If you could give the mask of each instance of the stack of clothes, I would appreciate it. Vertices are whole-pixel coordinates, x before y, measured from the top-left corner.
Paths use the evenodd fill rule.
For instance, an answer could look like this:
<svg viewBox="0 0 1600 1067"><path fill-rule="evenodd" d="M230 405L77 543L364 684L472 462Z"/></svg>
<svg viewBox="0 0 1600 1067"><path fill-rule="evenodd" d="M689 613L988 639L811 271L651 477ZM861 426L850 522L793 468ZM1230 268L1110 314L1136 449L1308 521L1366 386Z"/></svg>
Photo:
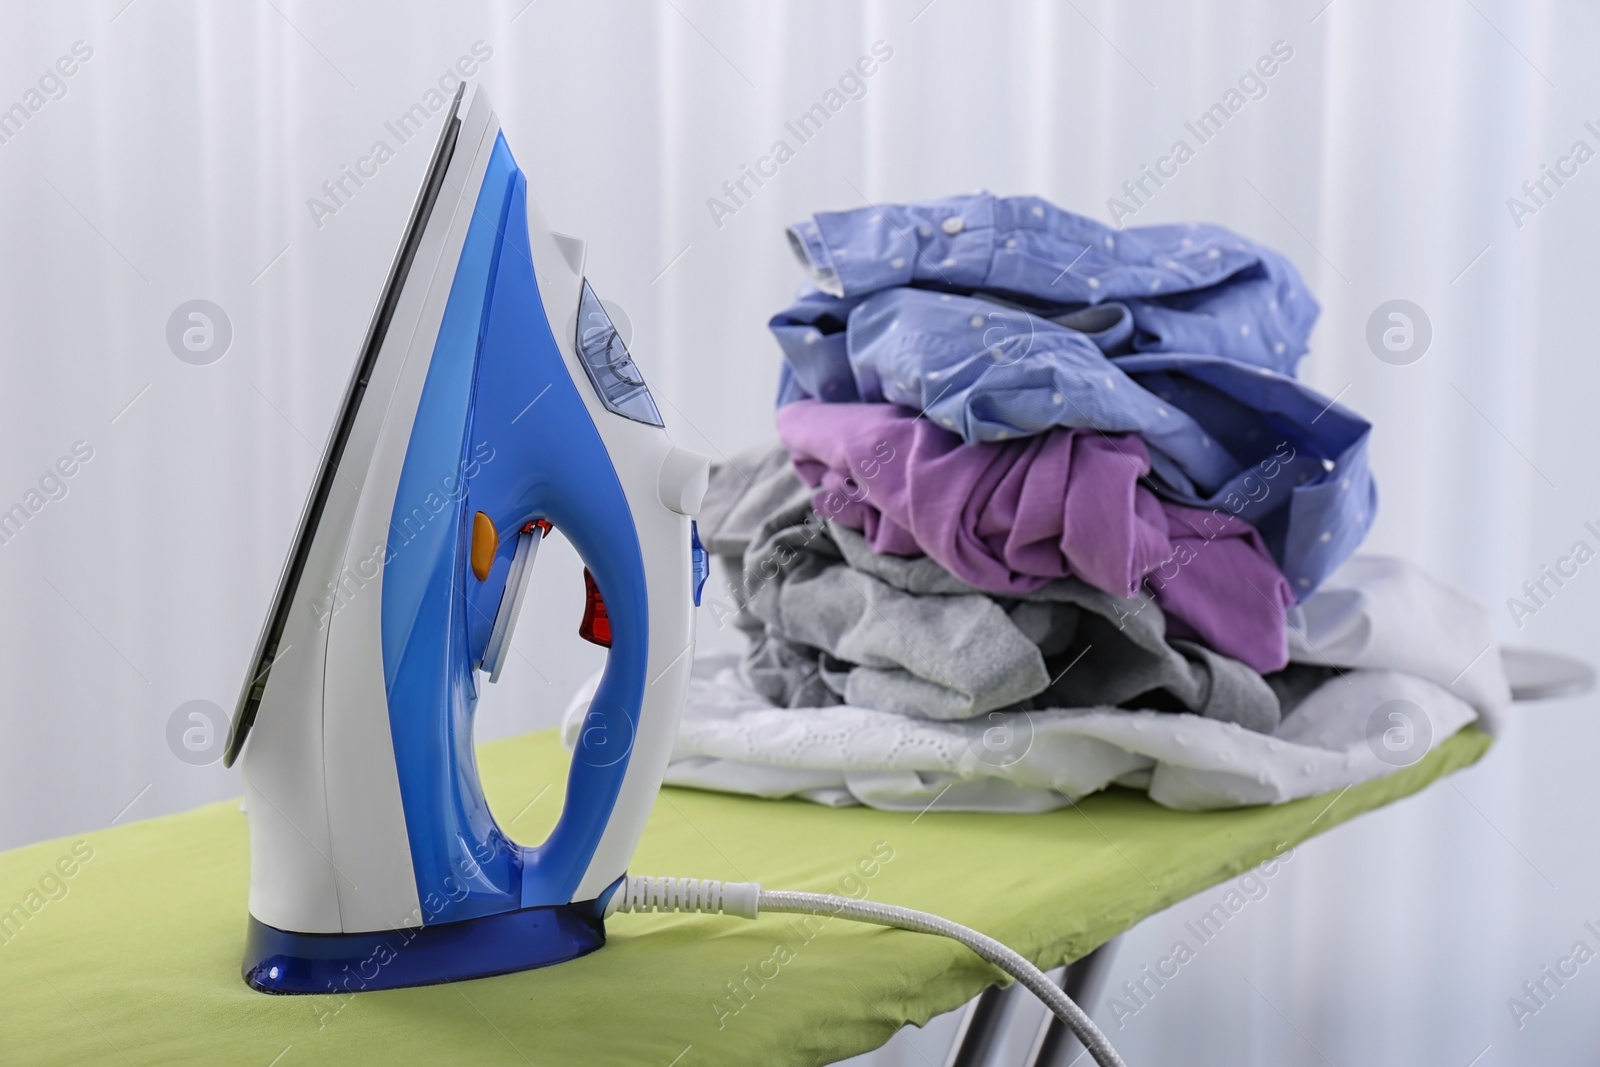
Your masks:
<svg viewBox="0 0 1600 1067"><path fill-rule="evenodd" d="M1195 809L1280 801L1336 789L1407 764L1470 721L1492 718L1510 699L1483 608L1401 561L1352 556L1373 522L1377 493L1367 462L1369 423L1294 379L1319 308L1287 260L1220 227L1189 224L1116 231L1037 199L980 195L819 215L790 229L790 242L814 283L770 323L785 356L776 417L781 446L718 464L699 521L700 537L725 568L727 597L711 596L710 610L749 638L746 653L699 660L668 782L838 804L1030 811L1057 807L1112 783L1144 788L1161 803Z"/></svg>

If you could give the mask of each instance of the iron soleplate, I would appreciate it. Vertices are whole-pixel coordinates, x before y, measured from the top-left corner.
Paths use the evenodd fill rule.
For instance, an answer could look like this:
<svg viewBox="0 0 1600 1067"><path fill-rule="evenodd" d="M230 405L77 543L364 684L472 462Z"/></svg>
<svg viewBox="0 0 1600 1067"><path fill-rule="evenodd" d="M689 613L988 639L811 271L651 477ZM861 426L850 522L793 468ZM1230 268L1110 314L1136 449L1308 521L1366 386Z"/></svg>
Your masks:
<svg viewBox="0 0 1600 1067"><path fill-rule="evenodd" d="M527 908L438 925L359 933L311 934L281 931L250 916L243 974L246 982L257 991L275 994L338 994L426 985L492 976L559 963L590 953L605 944L604 925L594 902Z"/></svg>

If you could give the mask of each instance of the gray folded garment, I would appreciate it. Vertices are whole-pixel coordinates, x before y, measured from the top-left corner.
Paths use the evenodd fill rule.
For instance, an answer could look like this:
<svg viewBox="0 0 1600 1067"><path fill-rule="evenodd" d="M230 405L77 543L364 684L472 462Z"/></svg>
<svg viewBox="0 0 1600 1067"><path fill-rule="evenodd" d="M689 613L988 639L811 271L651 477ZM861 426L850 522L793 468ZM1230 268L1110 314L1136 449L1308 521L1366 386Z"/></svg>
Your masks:
<svg viewBox="0 0 1600 1067"><path fill-rule="evenodd" d="M970 586L927 557L906 558L874 553L859 533L831 522L813 506L811 491L794 474L786 451L776 447L715 465L698 523L703 543L721 559L740 609L733 620L751 640L741 668L746 683L778 706L801 707L842 703L940 720L971 718L991 711L1108 706L1193 712L1269 734L1307 688L1298 677L1271 685L1246 665L1189 641L1167 639L1161 610L1147 600L1118 598L1073 579L1059 580L1024 598L997 598Z"/></svg>

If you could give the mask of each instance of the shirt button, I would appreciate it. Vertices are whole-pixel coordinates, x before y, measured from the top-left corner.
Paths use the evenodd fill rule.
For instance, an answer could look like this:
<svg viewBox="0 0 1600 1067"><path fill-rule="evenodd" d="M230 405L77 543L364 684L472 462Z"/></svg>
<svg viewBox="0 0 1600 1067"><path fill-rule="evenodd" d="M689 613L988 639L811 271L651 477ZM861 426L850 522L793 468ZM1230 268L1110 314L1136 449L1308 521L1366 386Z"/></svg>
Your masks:
<svg viewBox="0 0 1600 1067"><path fill-rule="evenodd" d="M941 224L941 228L943 232L949 235L955 235L960 233L964 228L964 222L962 218L958 216L952 216L945 219Z"/></svg>

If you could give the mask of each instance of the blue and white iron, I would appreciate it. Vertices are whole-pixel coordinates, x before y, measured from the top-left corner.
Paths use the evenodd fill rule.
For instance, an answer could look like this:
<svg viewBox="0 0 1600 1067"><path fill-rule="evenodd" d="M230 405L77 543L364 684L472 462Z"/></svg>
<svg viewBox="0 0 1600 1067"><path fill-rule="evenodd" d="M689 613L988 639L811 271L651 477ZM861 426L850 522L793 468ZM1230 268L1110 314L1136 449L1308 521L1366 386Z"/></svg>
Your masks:
<svg viewBox="0 0 1600 1067"><path fill-rule="evenodd" d="M706 488L707 460L672 445L651 395L583 273L583 243L549 231L482 91L458 91L336 423L235 714L224 762L242 757L251 843L250 924L243 975L254 989L277 993L327 993L452 981L556 963L595 950L604 942L603 913L629 862L660 784L687 690L697 599L708 564L691 522ZM592 577L582 632L611 650L571 766L564 808L549 838L532 848L510 840L494 820L481 793L471 738L479 672L498 677L540 539L553 525L576 547Z"/></svg>

